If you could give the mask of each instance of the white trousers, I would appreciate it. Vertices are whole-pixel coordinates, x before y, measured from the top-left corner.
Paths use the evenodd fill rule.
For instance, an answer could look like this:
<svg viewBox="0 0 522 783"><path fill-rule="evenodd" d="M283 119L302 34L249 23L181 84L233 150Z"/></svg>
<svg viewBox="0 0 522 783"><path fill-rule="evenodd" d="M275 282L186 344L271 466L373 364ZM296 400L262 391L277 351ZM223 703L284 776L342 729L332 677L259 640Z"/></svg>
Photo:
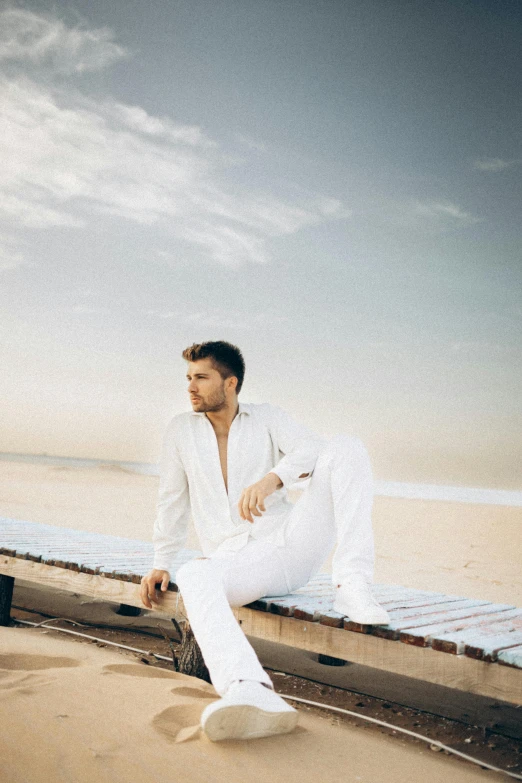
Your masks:
<svg viewBox="0 0 522 783"><path fill-rule="evenodd" d="M310 482L287 516L282 518L282 524L286 524L285 546L281 547L262 540L251 539L244 548L236 552L216 552L208 558L196 558L180 567L175 578L183 599L186 613L217 692L222 696L233 680L248 679L263 682L272 687L272 683L233 614L231 607L239 607L264 597L284 595L305 585L319 569L337 542L332 564L332 581L335 586L354 573L360 573L373 583L374 545L371 515L373 500L373 478L369 457L365 446L359 438L338 435L328 440L320 452Z"/></svg>

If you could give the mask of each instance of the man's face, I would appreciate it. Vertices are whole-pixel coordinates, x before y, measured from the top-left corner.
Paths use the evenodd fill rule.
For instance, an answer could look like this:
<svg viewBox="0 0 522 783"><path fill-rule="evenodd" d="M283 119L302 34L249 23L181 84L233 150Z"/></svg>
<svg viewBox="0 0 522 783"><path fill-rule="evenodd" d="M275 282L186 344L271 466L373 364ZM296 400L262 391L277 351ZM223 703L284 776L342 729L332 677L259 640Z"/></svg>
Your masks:
<svg viewBox="0 0 522 783"><path fill-rule="evenodd" d="M217 370L213 367L210 359L202 359L197 361L188 363L187 377L188 383L188 391L193 409L198 412L219 411L226 407L227 403L225 389L225 382Z"/></svg>

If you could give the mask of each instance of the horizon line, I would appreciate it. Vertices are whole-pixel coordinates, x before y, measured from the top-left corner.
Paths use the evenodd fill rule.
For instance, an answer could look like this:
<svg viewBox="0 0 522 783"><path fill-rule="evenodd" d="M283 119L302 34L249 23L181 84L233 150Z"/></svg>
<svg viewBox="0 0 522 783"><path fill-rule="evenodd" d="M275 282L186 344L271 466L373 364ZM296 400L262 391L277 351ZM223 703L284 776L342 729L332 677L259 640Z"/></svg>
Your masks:
<svg viewBox="0 0 522 783"><path fill-rule="evenodd" d="M374 481L374 495L381 497L390 497L408 499L432 500L518 507L522 507L522 490L493 489L482 487L471 487L460 485L435 484L416 482L405 482L379 479ZM29 462L59 466L80 467L93 467L112 466L129 470L142 475L159 476L158 463L82 457L68 457L49 454L45 452L34 453L0 452L0 461L16 461Z"/></svg>

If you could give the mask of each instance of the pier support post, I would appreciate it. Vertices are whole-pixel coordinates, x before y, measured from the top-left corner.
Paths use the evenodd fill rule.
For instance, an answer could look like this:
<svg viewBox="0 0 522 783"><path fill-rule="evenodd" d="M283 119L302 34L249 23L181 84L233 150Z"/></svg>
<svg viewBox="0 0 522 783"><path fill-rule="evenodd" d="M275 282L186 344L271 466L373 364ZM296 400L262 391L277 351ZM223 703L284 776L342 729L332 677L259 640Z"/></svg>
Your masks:
<svg viewBox="0 0 522 783"><path fill-rule="evenodd" d="M211 683L210 675L204 661L199 645L196 640L188 620L184 622L180 625L173 617L171 619L181 637L181 646L179 656L176 663L177 671L192 676L196 677L205 681Z"/></svg>
<svg viewBox="0 0 522 783"><path fill-rule="evenodd" d="M0 626L8 626L10 623L10 614L14 584L15 578L8 575L0 574Z"/></svg>

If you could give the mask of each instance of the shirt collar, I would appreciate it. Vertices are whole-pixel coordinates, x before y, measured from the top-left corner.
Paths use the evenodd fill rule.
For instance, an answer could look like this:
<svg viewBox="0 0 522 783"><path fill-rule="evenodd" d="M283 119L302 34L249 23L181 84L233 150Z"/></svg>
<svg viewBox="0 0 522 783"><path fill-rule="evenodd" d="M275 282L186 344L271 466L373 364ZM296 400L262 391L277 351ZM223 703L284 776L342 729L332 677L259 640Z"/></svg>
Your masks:
<svg viewBox="0 0 522 783"><path fill-rule="evenodd" d="M250 415L249 405L244 403L240 402L238 404L238 411L237 416L244 414ZM190 411L191 415L196 416L202 417L206 416L205 412Z"/></svg>

